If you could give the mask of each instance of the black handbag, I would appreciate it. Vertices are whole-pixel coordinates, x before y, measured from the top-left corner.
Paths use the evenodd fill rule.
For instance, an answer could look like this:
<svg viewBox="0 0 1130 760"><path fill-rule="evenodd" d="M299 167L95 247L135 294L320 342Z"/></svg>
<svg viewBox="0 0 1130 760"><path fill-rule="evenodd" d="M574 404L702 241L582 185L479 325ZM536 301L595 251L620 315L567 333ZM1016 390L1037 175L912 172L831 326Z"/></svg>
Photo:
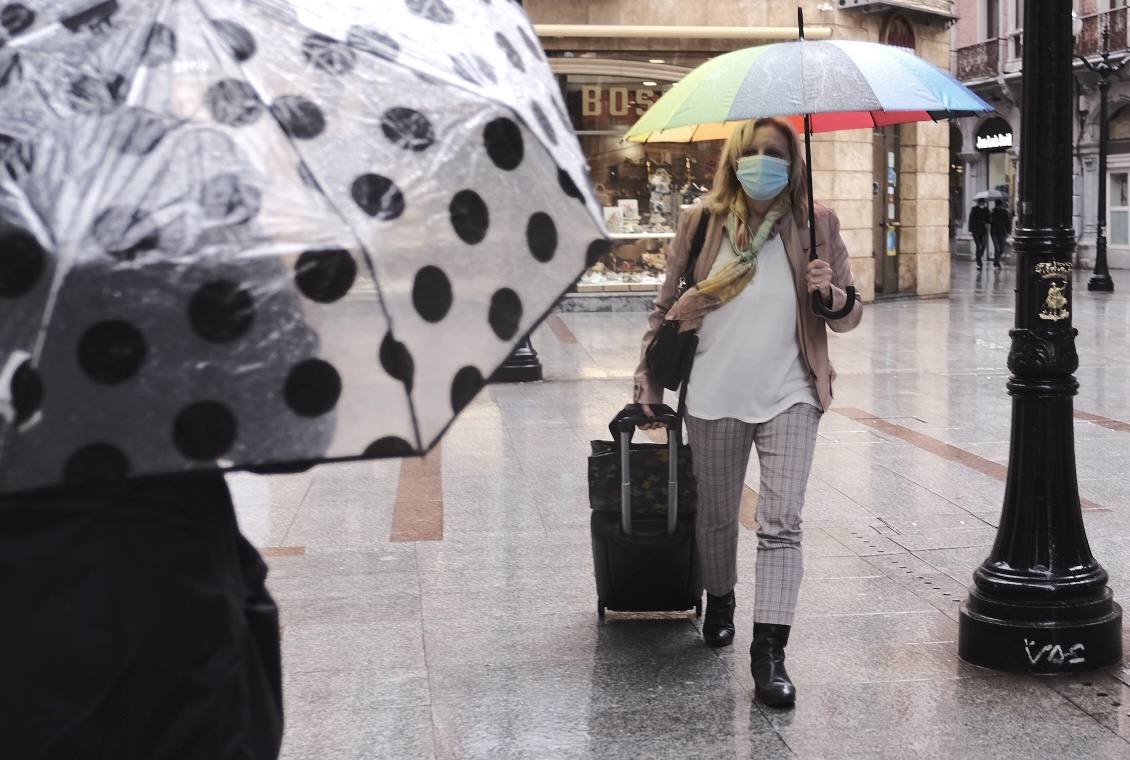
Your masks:
<svg viewBox="0 0 1130 760"><path fill-rule="evenodd" d="M645 351L645 362L651 379L669 390L676 390L689 377L698 343L697 331L680 331L678 321L664 320ZM692 240L687 267L680 279L675 295L676 300L695 284L694 269L704 244L707 227L710 216L709 211L704 210Z"/></svg>

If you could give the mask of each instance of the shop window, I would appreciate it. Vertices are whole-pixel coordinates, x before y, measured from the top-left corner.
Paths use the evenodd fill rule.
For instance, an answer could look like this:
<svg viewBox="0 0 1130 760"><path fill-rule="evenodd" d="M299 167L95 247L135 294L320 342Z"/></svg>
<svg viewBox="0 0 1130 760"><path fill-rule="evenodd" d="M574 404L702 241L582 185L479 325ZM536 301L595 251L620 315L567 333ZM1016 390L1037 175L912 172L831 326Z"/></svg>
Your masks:
<svg viewBox="0 0 1130 760"><path fill-rule="evenodd" d="M996 39L1000 36L999 19L999 0L982 0L982 8L983 12L982 21L982 28L984 32L983 40L992 40Z"/></svg>
<svg viewBox="0 0 1130 760"><path fill-rule="evenodd" d="M569 114L590 168L591 178L614 242L611 252L583 275L577 289L583 292L600 291L653 290L666 278L666 247L673 238L681 208L704 195L710 187L720 151L721 142L639 144L623 141L626 132L674 83L605 73L584 74L570 73L562 76Z"/></svg>
<svg viewBox="0 0 1130 760"><path fill-rule="evenodd" d="M1130 174L1126 171L1115 171L1109 173L1108 195L1108 236L1111 245L1122 246L1130 245Z"/></svg>

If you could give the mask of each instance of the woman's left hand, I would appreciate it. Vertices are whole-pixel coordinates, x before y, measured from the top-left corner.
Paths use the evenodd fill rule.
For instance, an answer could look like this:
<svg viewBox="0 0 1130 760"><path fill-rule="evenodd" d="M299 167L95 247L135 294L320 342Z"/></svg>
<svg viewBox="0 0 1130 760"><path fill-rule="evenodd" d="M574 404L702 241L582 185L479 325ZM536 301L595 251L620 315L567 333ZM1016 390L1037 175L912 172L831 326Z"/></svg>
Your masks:
<svg viewBox="0 0 1130 760"><path fill-rule="evenodd" d="M826 305L831 303L832 266L827 262L819 259L808 262L807 269L807 288L809 293L818 292Z"/></svg>

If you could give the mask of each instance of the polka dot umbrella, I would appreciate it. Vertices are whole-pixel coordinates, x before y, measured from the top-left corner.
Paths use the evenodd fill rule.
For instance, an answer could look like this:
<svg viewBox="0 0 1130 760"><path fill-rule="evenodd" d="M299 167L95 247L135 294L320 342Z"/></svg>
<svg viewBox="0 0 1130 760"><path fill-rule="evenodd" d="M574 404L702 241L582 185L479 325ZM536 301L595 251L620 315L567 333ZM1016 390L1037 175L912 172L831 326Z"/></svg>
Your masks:
<svg viewBox="0 0 1130 760"><path fill-rule="evenodd" d="M428 450L495 370L606 244L601 216L556 85L521 7L507 0L207 0L159 2L46 0L0 8L0 490L210 467L283 467L337 459L407 455Z"/></svg>

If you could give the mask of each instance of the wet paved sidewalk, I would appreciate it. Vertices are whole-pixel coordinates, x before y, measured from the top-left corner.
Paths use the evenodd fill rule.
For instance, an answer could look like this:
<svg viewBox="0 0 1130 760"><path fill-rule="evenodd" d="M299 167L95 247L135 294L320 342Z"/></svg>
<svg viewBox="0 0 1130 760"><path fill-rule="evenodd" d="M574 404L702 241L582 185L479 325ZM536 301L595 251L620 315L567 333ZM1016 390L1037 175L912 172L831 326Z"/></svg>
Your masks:
<svg viewBox="0 0 1130 760"><path fill-rule="evenodd" d="M1130 758L1130 665L1065 679L1005 676L964 664L956 655L957 606L995 534L1007 465L1010 405L1005 391L1014 270L976 276L970 264L956 264L952 299L870 304L860 330L830 340L839 375L834 408L823 420L805 512L805 576L788 660L800 697L795 711L776 711L754 704L748 666L755 543L752 512L758 483L756 456L751 464L740 548L737 643L721 652L704 648L691 615L597 617L589 534L585 460L590 439L607 437L607 419L627 401L644 314L560 314L534 334L549 382L525 386L492 386L462 415L437 452L426 460L327 466L294 476L231 476L242 526L269 557L272 588L282 608L288 731L282 756L288 760L370 758L984 758ZM1121 603L1130 602L1130 482L1124 477L1130 450L1130 282L1112 296L1078 292L1073 308L1081 362L1075 431L1080 486L1091 543Z"/></svg>

